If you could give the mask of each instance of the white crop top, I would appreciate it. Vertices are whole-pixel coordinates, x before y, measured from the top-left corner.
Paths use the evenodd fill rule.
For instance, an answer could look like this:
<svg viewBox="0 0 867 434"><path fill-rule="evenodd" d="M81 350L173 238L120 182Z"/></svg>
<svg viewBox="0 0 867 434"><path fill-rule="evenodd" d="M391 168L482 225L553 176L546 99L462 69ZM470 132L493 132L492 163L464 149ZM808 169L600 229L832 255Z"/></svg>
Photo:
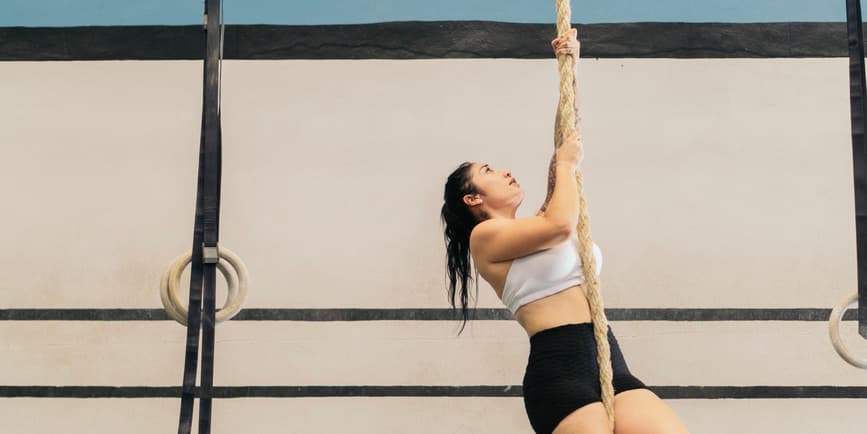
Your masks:
<svg viewBox="0 0 867 434"><path fill-rule="evenodd" d="M562 291L585 282L582 267L582 262L578 251L577 234L573 233L572 237L568 240L551 248L522 257L514 259L508 272L502 294L502 301L513 314L522 306L531 302ZM596 263L596 274L600 275L602 264L602 255L600 247L594 243L593 250Z"/></svg>

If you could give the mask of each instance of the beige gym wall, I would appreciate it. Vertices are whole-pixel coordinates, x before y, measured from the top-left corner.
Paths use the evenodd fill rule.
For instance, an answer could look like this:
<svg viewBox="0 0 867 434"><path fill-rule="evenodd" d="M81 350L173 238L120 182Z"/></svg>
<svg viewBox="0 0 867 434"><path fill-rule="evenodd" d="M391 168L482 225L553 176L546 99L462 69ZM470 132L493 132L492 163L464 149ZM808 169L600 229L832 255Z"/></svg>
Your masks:
<svg viewBox="0 0 867 434"><path fill-rule="evenodd" d="M557 71L552 60L419 60L411 61L226 61L223 65L223 184L221 244L239 254L249 266L252 282L247 308L446 308L442 231L437 219L446 175L463 160L482 161L511 170L527 192L520 215L532 215L543 200L557 94ZM585 128L585 181L594 238L604 251L603 294L607 308L828 308L856 288L855 233L846 59L584 60L579 73ZM4 199L0 241L0 308L160 308L158 283L165 266L191 245L201 106L201 62L120 62L6 62L0 68L0 144L0 197ZM238 322L218 326L215 384L228 386L373 385L520 385L528 346L522 329L511 321L476 321L459 337L454 322ZM768 321L708 322L618 321L611 323L634 373L653 386L867 386L867 377L840 359L830 345L825 322ZM1 386L173 386L180 385L185 331L173 322L2 321ZM301 398L217 400L214 433L530 433L520 398ZM866 427L865 400L845 399L668 400L695 434L856 432ZM150 433L171 430L177 419L177 399L30 399L0 398L0 418L31 433ZM489 286L481 284L479 307L501 307ZM864 343L847 321L843 335L853 348ZM47 407L55 417L39 416Z"/></svg>

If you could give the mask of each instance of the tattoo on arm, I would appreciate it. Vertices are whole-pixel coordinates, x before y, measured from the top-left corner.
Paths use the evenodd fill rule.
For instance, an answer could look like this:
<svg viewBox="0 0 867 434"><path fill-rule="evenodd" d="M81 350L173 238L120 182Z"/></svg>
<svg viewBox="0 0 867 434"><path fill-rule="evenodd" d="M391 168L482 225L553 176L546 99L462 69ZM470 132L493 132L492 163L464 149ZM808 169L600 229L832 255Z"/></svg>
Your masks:
<svg viewBox="0 0 867 434"><path fill-rule="evenodd" d="M561 123L562 113L559 104L556 112L554 130L554 146L555 150L560 146L563 140L562 134L563 134Z"/></svg>
<svg viewBox="0 0 867 434"><path fill-rule="evenodd" d="M551 160L549 165L548 176L548 181L547 192L545 200L539 212L545 212L549 204L551 198L553 194L556 178L556 172L555 168L556 160L556 154L551 156Z"/></svg>
<svg viewBox="0 0 867 434"><path fill-rule="evenodd" d="M542 206L539 212L544 212L547 208L553 193L554 188L556 181L556 172L555 168L556 160L556 151L552 156L549 164L548 177L547 192L546 197ZM563 140L562 133L562 129L560 124L561 112L558 104L558 107L555 119L554 134L554 144L555 150L559 147Z"/></svg>

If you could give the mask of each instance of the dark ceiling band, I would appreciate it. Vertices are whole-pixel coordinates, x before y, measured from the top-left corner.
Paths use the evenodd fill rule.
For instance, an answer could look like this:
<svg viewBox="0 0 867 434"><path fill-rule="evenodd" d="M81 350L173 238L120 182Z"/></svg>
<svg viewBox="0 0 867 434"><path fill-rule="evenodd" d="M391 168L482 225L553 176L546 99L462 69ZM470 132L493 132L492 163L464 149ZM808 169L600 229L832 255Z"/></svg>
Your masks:
<svg viewBox="0 0 867 434"><path fill-rule="evenodd" d="M865 142L865 131L867 131L867 92L865 88L865 69L864 46L860 0L847 0L847 23L850 66L850 93L855 202L856 216L856 234L857 266L859 305L858 314L860 335L867 339L867 256L867 197L867 142Z"/></svg>
<svg viewBox="0 0 867 434"><path fill-rule="evenodd" d="M246 60L269 59L385 59L488 58L549 59L551 55L550 40L550 24L537 24L472 21L442 21L438 22L404 22L340 25L295 26L287 25L226 25L225 58ZM842 22L782 23L624 23L576 25L582 40L582 58L670 58L693 59L722 58L805 58L846 56L846 25ZM0 61L124 60L201 60L201 26L97 26L89 27L0 27Z"/></svg>
<svg viewBox="0 0 867 434"><path fill-rule="evenodd" d="M195 218L193 240L187 336L178 434L190 434L192 427L193 410L196 393L195 386L199 347L199 332L201 328L202 348L199 423L199 434L209 434L211 425L214 368L216 265L218 261L219 217L221 186L221 154L220 87L220 64L222 56L222 20L220 0L207 0L205 12L206 52L203 71L203 103Z"/></svg>

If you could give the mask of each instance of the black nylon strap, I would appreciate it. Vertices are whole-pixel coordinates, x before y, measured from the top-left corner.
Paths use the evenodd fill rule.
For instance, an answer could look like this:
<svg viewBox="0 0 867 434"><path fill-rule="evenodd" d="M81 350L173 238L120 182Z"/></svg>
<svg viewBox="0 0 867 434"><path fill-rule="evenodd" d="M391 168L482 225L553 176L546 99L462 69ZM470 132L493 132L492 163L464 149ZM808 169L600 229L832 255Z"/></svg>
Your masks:
<svg viewBox="0 0 867 434"><path fill-rule="evenodd" d="M847 25L850 66L850 90L852 145L853 154L856 221L856 238L859 305L858 314L860 335L867 338L867 256L867 248L867 190L867 143L864 138L867 130L867 92L865 88L865 72L864 43L860 0L847 0Z"/></svg>
<svg viewBox="0 0 867 434"><path fill-rule="evenodd" d="M222 23L221 0L207 0L208 19L207 28L207 58L205 62L205 78L204 99L206 168L204 188L204 202L203 225L204 247L217 248L219 237L219 218L221 187L221 140L220 95L220 72L222 53ZM202 323L202 361L199 430L199 434L209 434L211 425L214 365L215 324L216 262L205 263Z"/></svg>
<svg viewBox="0 0 867 434"><path fill-rule="evenodd" d="M194 235L193 240L187 326L186 348L185 355L178 434L190 434L191 430L193 411L193 402L195 395L195 383L198 363L199 335L201 317L203 264L202 257L203 252L202 245L203 238L202 221L202 214L203 210L201 203L203 199L204 149L200 149L196 204L195 211ZM200 141L204 142L204 119L203 117Z"/></svg>
<svg viewBox="0 0 867 434"><path fill-rule="evenodd" d="M221 186L221 129L219 101L220 77L220 63L222 56L222 20L220 0L206 0L206 52L203 74L203 112L200 139L199 170L197 181L196 207L193 240L187 337L180 413L178 430L179 434L191 433L199 343L199 331L202 331L202 365L200 399L199 434L210 434L214 367L216 263L206 263L203 259L204 247L217 247L219 236L219 217Z"/></svg>

